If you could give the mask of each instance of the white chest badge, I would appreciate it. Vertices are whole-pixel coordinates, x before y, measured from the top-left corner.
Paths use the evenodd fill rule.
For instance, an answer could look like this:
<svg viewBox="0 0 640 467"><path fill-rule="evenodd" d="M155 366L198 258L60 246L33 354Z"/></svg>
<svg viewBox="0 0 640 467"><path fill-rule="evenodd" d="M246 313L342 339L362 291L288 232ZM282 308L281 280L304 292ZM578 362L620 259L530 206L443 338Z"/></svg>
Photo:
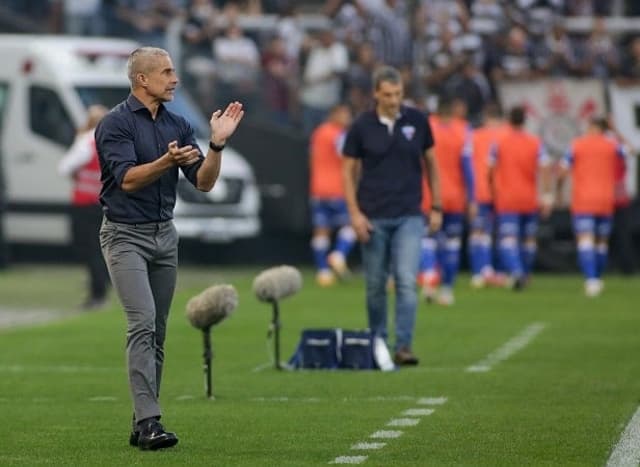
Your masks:
<svg viewBox="0 0 640 467"><path fill-rule="evenodd" d="M407 140L411 141L415 133L415 127L411 125L406 125L400 128Z"/></svg>

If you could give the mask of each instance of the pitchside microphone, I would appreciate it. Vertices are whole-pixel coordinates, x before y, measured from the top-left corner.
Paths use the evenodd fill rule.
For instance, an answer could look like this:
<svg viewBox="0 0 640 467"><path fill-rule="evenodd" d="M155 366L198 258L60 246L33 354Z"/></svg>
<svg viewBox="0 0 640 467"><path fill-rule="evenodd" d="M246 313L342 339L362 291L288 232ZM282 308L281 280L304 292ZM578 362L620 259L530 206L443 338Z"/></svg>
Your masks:
<svg viewBox="0 0 640 467"><path fill-rule="evenodd" d="M268 334L269 338L273 333L274 339L275 364L276 369L283 369L280 360L280 339L279 332L281 325L279 317L279 310L278 301L294 294L302 287L302 275L297 269L291 266L283 265L268 269L262 272L254 279L253 286L253 290L259 300L265 302L272 303L273 315Z"/></svg>
<svg viewBox="0 0 640 467"><path fill-rule="evenodd" d="M204 361L205 385L206 394L209 399L213 398L212 391L212 372L211 361L213 356L213 352L211 344L211 328L218 324L232 313L238 305L238 295L236 289L230 285L215 285L206 289L199 294L191 298L187 304L186 309L187 318L194 327L201 329L203 333L204 351L203 355Z"/></svg>
<svg viewBox="0 0 640 467"><path fill-rule="evenodd" d="M291 266L283 265L268 269L259 274L254 280L253 285L253 290L259 300L266 302L271 302L280 300L296 293L302 287L302 275L297 269Z"/></svg>
<svg viewBox="0 0 640 467"><path fill-rule="evenodd" d="M186 313L189 320L193 326L199 329L205 329L219 323L233 312L237 306L238 302L238 295L236 289L230 285L215 285L206 289L199 294L191 298L187 304L186 309Z"/></svg>

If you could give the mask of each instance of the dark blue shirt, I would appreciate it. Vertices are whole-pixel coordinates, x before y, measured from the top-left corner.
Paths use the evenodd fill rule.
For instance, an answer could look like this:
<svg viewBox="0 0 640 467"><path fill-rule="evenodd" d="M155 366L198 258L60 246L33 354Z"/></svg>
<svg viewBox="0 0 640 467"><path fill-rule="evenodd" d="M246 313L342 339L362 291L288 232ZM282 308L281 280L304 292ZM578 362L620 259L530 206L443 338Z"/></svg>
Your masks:
<svg viewBox="0 0 640 467"><path fill-rule="evenodd" d="M347 134L343 150L344 156L361 160L362 169L357 190L357 198L360 209L368 218L393 218L421 214L422 188L422 161L425 151L434 145L432 133L426 115L417 109L406 107L401 107L400 115L394 125L391 133L386 125L380 121L375 110L365 112L356 119Z"/></svg>
<svg viewBox="0 0 640 467"><path fill-rule="evenodd" d="M178 166L174 166L165 172L157 180L135 192L129 194L121 189L126 171L134 166L148 163L157 159L167 152L169 143L176 139L179 147L190 145L197 147L193 129L184 118L167 110L164 105L160 105L155 121L147 108L134 95L129 95L128 99L114 107L101 121L96 129L96 145L101 168L101 180L103 184L100 199L105 216L112 221L133 224L164 221L172 219L175 204L178 175ZM187 179L195 186L197 172L202 163L203 158L201 152L201 160L192 165L181 168Z"/></svg>

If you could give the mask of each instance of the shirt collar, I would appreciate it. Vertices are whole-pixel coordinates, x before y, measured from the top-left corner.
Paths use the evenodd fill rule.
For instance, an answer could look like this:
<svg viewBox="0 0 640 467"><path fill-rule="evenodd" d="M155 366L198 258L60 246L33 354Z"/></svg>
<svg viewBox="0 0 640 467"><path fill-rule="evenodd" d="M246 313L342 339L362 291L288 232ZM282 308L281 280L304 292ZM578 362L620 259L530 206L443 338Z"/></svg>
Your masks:
<svg viewBox="0 0 640 467"><path fill-rule="evenodd" d="M385 116L379 115L374 111L376 115L377 120L387 128L390 135L391 133L392 135L395 124L403 115L403 111L402 106L399 111L396 115L394 119Z"/></svg>
<svg viewBox="0 0 640 467"><path fill-rule="evenodd" d="M127 99L127 104L131 110L132 112L136 112L142 109L148 110L144 104L136 97L132 94L129 94L128 98ZM161 103L158 109L158 116L164 109L164 104Z"/></svg>

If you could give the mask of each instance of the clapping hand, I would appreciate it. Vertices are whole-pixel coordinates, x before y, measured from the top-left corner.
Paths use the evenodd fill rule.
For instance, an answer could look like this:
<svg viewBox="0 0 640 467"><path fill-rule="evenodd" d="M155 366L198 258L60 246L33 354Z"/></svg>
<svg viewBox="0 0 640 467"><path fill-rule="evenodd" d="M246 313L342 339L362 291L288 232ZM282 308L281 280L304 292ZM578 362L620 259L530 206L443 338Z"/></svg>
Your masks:
<svg viewBox="0 0 640 467"><path fill-rule="evenodd" d="M211 140L215 145L220 146L224 145L228 137L229 137L233 134L244 114L243 105L236 101L231 103L230 103L224 111L216 110L212 115L210 120Z"/></svg>
<svg viewBox="0 0 640 467"><path fill-rule="evenodd" d="M200 159L200 152L197 147L195 148L190 145L179 147L177 141L174 140L168 144L168 153L169 157L176 165L183 166L187 166L192 164L196 162Z"/></svg>

